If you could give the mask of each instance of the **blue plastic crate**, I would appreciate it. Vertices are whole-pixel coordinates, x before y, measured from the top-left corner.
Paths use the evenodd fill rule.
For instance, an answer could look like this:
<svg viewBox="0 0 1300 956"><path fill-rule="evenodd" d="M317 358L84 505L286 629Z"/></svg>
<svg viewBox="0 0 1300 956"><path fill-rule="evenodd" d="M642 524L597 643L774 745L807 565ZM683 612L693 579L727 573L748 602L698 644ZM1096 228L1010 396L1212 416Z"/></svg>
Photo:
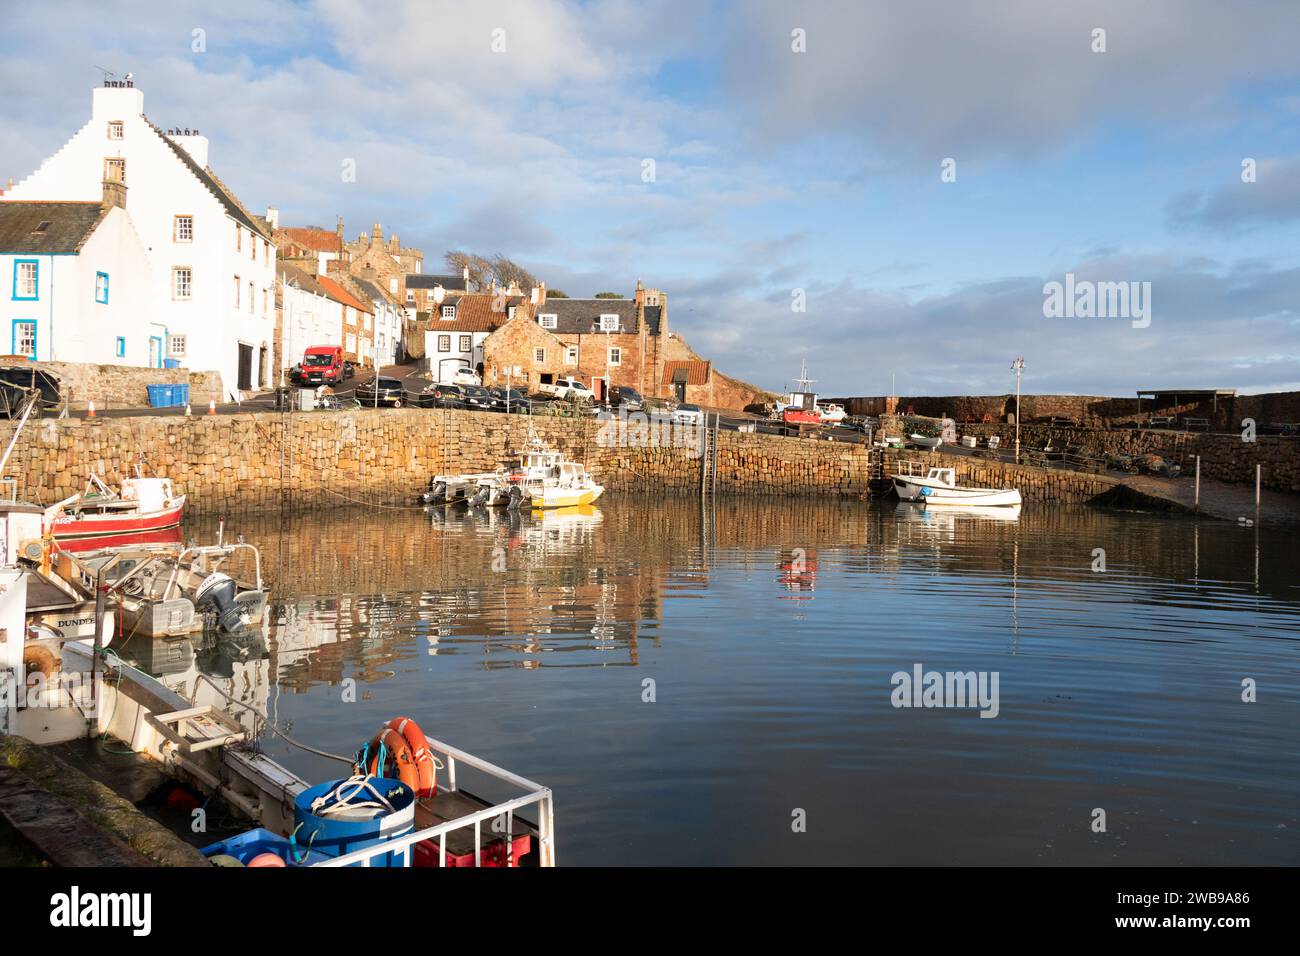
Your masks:
<svg viewBox="0 0 1300 956"><path fill-rule="evenodd" d="M297 847L301 860L295 858L294 848L288 839L264 828L256 828L207 846L200 851L206 859L219 855L229 855L246 865L254 858L264 853L272 853L280 857L290 866L304 866L314 864L324 858L322 854L308 851L303 847Z"/></svg>

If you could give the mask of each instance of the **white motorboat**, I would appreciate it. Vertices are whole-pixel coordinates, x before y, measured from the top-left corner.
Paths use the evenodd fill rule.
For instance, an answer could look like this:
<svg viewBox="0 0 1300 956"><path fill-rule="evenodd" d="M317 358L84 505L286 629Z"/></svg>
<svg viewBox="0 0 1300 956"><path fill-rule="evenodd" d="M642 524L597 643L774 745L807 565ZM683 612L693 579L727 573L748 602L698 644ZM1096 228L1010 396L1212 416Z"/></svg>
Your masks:
<svg viewBox="0 0 1300 956"><path fill-rule="evenodd" d="M561 453L536 443L522 456L523 472L522 483L524 498L530 500L533 508L546 509L590 505L603 494L603 487L593 480L583 465L568 459Z"/></svg>
<svg viewBox="0 0 1300 956"><path fill-rule="evenodd" d="M920 435L916 433L909 434L909 442L915 445L931 450L936 449L941 445L943 441L942 437L928 437Z"/></svg>
<svg viewBox="0 0 1300 956"><path fill-rule="evenodd" d="M938 488L950 489L956 487L955 468L931 467L923 474L916 472L902 472L890 475L895 491L900 499L911 501L921 500L921 493L924 488L940 489Z"/></svg>
<svg viewBox="0 0 1300 956"><path fill-rule="evenodd" d="M847 417L847 413L842 405L835 403L817 404L816 409L823 424L837 424L843 421Z"/></svg>

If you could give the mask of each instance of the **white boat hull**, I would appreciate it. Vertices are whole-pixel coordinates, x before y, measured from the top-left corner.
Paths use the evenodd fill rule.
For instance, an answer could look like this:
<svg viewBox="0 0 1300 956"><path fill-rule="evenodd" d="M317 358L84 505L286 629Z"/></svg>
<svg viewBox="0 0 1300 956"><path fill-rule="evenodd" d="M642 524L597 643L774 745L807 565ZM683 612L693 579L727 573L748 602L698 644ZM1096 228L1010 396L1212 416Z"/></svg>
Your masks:
<svg viewBox="0 0 1300 956"><path fill-rule="evenodd" d="M1022 502L1020 492L1016 489L992 490L963 488L937 489L928 489L930 493L921 496L927 506L992 507L1019 507Z"/></svg>

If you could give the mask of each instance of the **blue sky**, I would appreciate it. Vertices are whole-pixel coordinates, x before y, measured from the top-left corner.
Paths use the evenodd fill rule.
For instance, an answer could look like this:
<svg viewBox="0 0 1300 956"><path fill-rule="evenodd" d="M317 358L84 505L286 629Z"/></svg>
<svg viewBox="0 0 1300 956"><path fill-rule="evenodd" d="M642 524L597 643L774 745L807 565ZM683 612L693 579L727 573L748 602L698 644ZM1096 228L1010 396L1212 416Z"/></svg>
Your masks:
<svg viewBox="0 0 1300 956"><path fill-rule="evenodd" d="M774 389L792 381L803 358L826 394L883 394L894 374L902 394L1000 393L1011 387L1010 359L1025 355L1027 391L1131 394L1138 386L1235 387L1247 392L1300 388L1300 141L1300 4L1181 2L800 3L566 2L392 3L389 14L344 0L274 4L234 0L217 11L183 0L158 13L147 4L43 3L10 10L0 45L0 79L22 94L0 102L0 178L23 178L85 121L99 66L134 75L156 124L198 127L211 139L211 164L251 208L277 205L285 223L329 225L341 214L351 237L378 221L424 251L429 272L449 247L508 254L569 295L631 290L638 278L669 293L671 327L724 371ZM1069 272L1099 281L1152 282L1152 324L1137 330L1126 319L1045 319L1042 286ZM1259 164L1255 183L1240 180L1244 157ZM940 162L956 160L956 182L941 182ZM341 181L343 160L356 160L357 182ZM794 289L805 290L807 312L791 312ZM791 50L793 29L805 30L806 52ZM1092 51L1095 28L1106 30L1106 52ZM655 182L641 181L643 160L655 160ZM193 30L205 30L206 50L193 51ZM491 50L495 29L504 30L505 51Z"/></svg>

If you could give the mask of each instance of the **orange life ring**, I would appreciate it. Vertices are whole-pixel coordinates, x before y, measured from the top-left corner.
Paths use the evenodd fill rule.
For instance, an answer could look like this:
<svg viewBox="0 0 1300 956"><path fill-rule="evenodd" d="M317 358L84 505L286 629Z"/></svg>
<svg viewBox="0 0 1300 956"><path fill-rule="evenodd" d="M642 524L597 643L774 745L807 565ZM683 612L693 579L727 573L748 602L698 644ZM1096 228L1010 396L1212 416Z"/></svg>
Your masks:
<svg viewBox="0 0 1300 956"><path fill-rule="evenodd" d="M364 767L359 760L358 767L371 775L390 777L395 776L414 791L418 797L430 797L436 795L436 765L423 733L411 718L395 718L380 729L363 753ZM385 757L382 767L380 763L381 751Z"/></svg>
<svg viewBox="0 0 1300 956"><path fill-rule="evenodd" d="M418 798L435 796L437 791L436 762L422 731L416 722L408 717L395 717L387 723L388 728L402 736L411 752L417 774L417 783L411 786Z"/></svg>

